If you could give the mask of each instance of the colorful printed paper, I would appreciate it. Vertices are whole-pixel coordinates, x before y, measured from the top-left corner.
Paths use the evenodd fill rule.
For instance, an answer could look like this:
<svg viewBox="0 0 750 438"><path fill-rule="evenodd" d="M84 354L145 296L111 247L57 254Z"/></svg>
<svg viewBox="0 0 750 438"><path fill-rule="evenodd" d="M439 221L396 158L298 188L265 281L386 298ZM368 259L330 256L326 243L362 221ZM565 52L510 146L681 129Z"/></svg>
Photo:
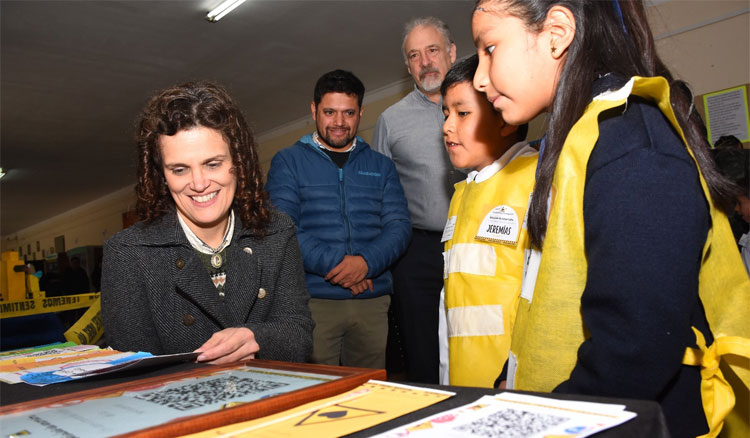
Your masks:
<svg viewBox="0 0 750 438"><path fill-rule="evenodd" d="M415 387L386 382L372 380L355 389L343 394L309 403L293 409L259 419L221 427L187 436L191 438L245 438L312 437L321 438L341 436L359 431L423 408L451 397L454 393L432 389Z"/></svg>
<svg viewBox="0 0 750 438"><path fill-rule="evenodd" d="M557 400L548 398L511 393L503 393L493 396L485 396L474 402L391 430L375 436L379 438L426 437L464 438L509 436L535 438L582 438L623 423L635 417L635 413L625 411L623 405L617 405Z"/></svg>

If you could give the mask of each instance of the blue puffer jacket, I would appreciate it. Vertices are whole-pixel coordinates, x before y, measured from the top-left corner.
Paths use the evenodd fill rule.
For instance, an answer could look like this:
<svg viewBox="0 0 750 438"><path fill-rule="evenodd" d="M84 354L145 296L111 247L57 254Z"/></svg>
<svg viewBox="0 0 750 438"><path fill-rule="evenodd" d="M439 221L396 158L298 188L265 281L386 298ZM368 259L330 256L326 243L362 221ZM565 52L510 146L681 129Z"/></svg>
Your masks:
<svg viewBox="0 0 750 438"><path fill-rule="evenodd" d="M306 135L292 147L279 151L272 160L266 187L275 207L289 215L297 226L297 234L303 257L308 291L312 297L329 299L372 298L391 293L392 280L389 268L405 250L411 238L411 226L407 203L393 161L372 149L361 138L357 137L357 146L341 170L314 142L311 135ZM369 267L367 278L373 279L374 291L353 296L349 290L327 282L324 278L346 255L361 255Z"/></svg>

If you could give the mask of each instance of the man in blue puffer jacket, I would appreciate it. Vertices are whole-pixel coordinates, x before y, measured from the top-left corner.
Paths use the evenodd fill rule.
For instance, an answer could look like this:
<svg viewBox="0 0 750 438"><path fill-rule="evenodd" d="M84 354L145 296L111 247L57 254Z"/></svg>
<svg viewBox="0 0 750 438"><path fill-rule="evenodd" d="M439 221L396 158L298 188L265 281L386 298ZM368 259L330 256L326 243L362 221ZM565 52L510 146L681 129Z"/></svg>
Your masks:
<svg viewBox="0 0 750 438"><path fill-rule="evenodd" d="M297 227L297 235L302 252L308 290L312 298L309 305L315 322L313 358L317 363L374 368L385 368L385 349L388 329L387 316L393 280L388 269L405 251L411 236L411 226L407 203L393 161L374 151L356 134L361 116L364 84L349 71L336 70L323 75L316 83L311 109L317 132L304 136L294 145L277 153L272 161L266 186L274 206L291 216Z"/></svg>

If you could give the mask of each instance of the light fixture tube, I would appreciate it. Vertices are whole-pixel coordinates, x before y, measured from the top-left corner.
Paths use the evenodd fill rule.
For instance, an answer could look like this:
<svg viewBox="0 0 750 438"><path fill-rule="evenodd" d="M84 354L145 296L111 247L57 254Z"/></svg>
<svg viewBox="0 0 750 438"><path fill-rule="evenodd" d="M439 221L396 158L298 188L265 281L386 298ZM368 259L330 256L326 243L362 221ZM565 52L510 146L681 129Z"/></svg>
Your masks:
<svg viewBox="0 0 750 438"><path fill-rule="evenodd" d="M207 14L206 19L211 22L216 22L218 21L238 6L247 0L226 0L217 7L211 11Z"/></svg>

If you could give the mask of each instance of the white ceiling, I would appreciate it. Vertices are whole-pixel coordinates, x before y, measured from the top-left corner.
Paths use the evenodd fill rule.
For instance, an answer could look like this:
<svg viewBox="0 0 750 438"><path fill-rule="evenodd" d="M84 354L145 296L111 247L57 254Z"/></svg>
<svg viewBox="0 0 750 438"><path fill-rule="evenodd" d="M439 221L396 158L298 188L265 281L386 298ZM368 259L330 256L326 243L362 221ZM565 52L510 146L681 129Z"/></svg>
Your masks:
<svg viewBox="0 0 750 438"><path fill-rule="evenodd" d="M314 82L322 73L337 68L352 70L371 91L407 78L400 51L402 23L415 16L434 15L444 19L452 29L461 56L473 50L470 32L471 0L447 1L323 1L249 0L218 23L208 23L203 16L221 0L125 1L22 1L0 0L0 164L8 173L0 182L0 234L7 235L135 183L134 123L147 98L157 89L190 79L211 79L225 86L241 106L258 134L308 115Z"/></svg>

